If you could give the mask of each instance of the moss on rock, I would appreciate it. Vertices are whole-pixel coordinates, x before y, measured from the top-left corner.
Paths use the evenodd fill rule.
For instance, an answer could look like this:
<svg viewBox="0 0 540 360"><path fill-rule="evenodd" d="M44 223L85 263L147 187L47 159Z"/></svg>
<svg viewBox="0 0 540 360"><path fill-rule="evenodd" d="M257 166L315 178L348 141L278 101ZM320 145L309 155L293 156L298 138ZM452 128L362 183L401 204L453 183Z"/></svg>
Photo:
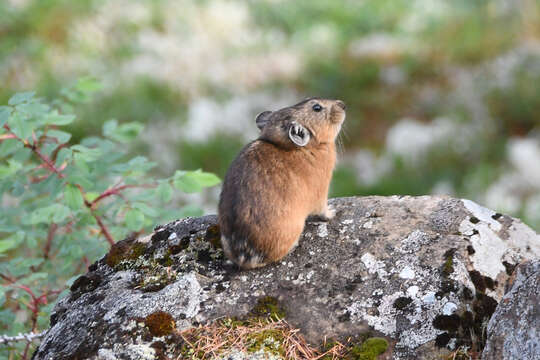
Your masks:
<svg viewBox="0 0 540 360"><path fill-rule="evenodd" d="M366 340L359 346L353 346L351 349L349 358L352 360L376 360L377 356L384 353L388 347L388 342L383 338L377 337L373 337Z"/></svg>
<svg viewBox="0 0 540 360"><path fill-rule="evenodd" d="M284 309L280 306L278 300L274 297L266 296L258 299L256 304L252 310L251 314L256 317L267 317L273 320L279 320L285 318L286 314Z"/></svg>
<svg viewBox="0 0 540 360"><path fill-rule="evenodd" d="M122 262L126 260L135 260L145 254L146 248L146 244L138 242L131 238L129 238L113 245L108 253L105 258L105 262L109 267L115 268Z"/></svg>
<svg viewBox="0 0 540 360"><path fill-rule="evenodd" d="M284 356L285 352L283 346L284 335L283 331L275 329L266 329L268 330L256 331L250 334L246 338L246 345L248 352L252 353L257 352L262 350L267 353L280 356Z"/></svg>
<svg viewBox="0 0 540 360"><path fill-rule="evenodd" d="M205 234L204 240L207 241L212 244L212 246L216 249L222 248L221 247L221 234L220 230L219 225L216 224L208 227Z"/></svg>

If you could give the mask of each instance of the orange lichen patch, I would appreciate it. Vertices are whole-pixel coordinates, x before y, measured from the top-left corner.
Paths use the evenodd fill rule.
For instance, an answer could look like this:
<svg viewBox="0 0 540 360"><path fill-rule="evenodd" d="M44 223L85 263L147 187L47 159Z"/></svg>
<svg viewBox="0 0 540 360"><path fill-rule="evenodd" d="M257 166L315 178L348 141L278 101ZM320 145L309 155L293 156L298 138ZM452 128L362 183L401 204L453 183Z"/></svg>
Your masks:
<svg viewBox="0 0 540 360"><path fill-rule="evenodd" d="M153 336L165 336L171 334L175 328L175 323L173 317L169 313L162 311L157 311L147 316L144 320L145 325L149 328L150 331Z"/></svg>

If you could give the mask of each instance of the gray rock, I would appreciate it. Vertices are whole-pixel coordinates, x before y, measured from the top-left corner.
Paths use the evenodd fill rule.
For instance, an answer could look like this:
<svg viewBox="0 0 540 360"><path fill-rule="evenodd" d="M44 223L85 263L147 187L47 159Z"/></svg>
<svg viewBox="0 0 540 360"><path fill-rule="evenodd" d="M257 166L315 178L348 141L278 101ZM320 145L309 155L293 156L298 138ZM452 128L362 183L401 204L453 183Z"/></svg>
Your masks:
<svg viewBox="0 0 540 360"><path fill-rule="evenodd" d="M51 326L33 358L57 360L79 358L108 359L177 358L182 339L177 332L223 317L243 317L250 313L259 299L266 296L274 297L285 311L287 322L298 329L311 344L318 345L325 338L343 339L368 333L386 338L391 345L384 356L396 359L429 359L448 354L461 345L479 350L483 347L485 326L504 293L504 285L513 267L521 261L540 257L540 236L518 220L494 212L469 201L442 197L392 197L343 198L330 200L338 215L328 223L308 221L298 247L281 262L253 271L239 271L223 258L215 216L183 219L158 228L148 237L122 241L73 284L70 293L57 304L51 317ZM176 331L160 334L148 319L163 316L165 324L174 321Z"/></svg>
<svg viewBox="0 0 540 360"><path fill-rule="evenodd" d="M540 359L540 260L535 260L526 262L518 266L510 283L511 288L500 302L488 324L487 331L488 336L486 346L482 355L482 360L503 359L510 359L533 360Z"/></svg>

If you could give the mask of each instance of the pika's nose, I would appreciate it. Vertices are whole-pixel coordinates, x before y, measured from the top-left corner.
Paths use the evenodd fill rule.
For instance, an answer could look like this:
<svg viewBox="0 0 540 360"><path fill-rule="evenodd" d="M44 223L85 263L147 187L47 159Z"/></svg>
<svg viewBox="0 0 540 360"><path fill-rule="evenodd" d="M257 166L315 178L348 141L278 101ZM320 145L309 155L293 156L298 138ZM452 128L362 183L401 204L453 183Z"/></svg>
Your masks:
<svg viewBox="0 0 540 360"><path fill-rule="evenodd" d="M343 101L339 100L335 100L337 101L335 103L344 110L346 109L346 105Z"/></svg>

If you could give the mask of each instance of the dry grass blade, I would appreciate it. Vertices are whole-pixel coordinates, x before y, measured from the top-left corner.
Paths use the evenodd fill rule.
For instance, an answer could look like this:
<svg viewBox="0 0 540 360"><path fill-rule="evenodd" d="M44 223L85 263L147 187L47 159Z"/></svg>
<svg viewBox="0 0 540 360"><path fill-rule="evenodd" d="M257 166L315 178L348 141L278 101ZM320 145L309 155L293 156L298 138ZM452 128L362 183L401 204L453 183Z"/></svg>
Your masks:
<svg viewBox="0 0 540 360"><path fill-rule="evenodd" d="M183 348L184 355L192 359L199 359L203 360L220 358L234 351L241 352L253 352L261 349L287 359L319 360L323 358L335 360L343 358L347 351L347 346L339 342L324 343L324 350L317 349L306 342L298 329L292 328L285 320L259 319L241 321L232 319L222 319L205 326L201 326L183 331L179 333L187 346Z"/></svg>

